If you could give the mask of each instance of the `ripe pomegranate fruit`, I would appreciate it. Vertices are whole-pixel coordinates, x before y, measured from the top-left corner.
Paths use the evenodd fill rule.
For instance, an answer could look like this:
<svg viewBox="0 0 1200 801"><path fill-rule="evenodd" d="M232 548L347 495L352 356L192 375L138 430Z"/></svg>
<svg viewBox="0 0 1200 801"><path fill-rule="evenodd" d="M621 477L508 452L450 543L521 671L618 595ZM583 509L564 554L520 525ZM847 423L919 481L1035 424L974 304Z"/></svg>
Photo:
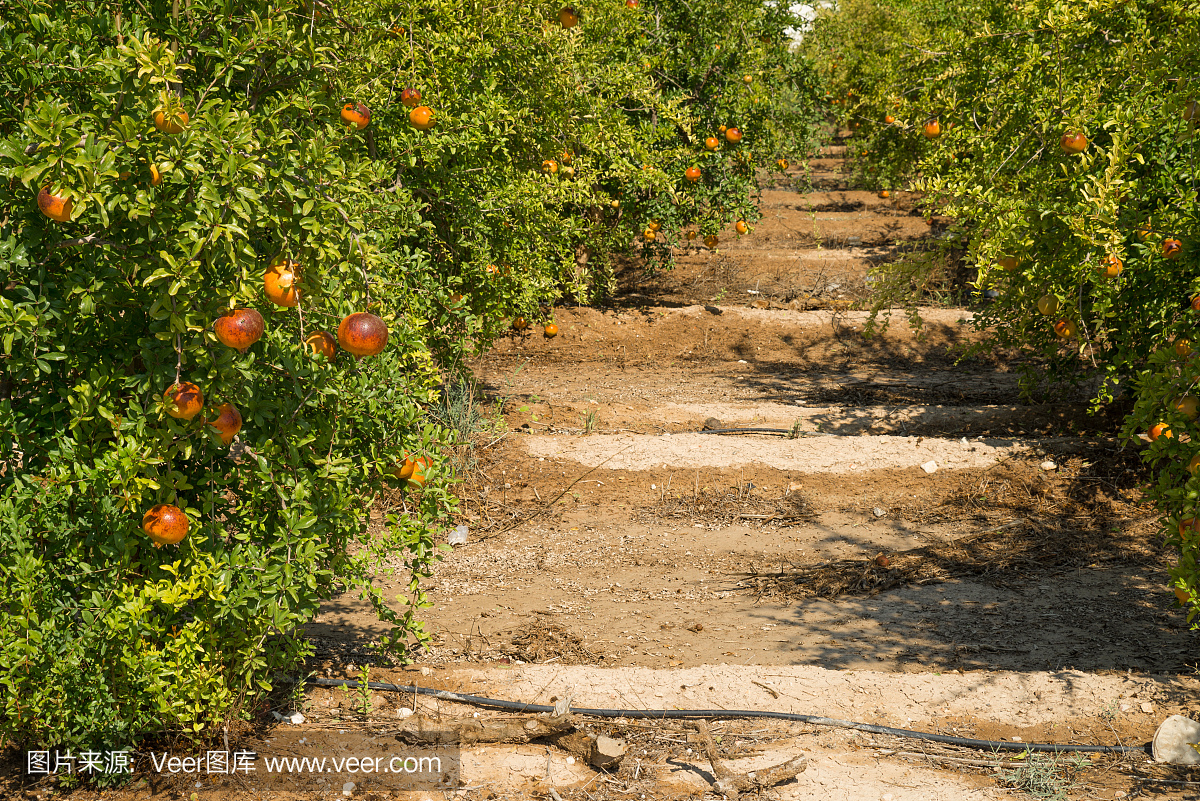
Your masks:
<svg viewBox="0 0 1200 801"><path fill-rule="evenodd" d="M220 342L228 347L234 348L243 353L252 345L260 339L264 331L265 324L263 318L259 312L253 309L240 308L226 311L215 321L213 326L215 335Z"/></svg>
<svg viewBox="0 0 1200 801"><path fill-rule="evenodd" d="M278 256L270 265L264 276L265 292L269 300L279 306L287 308L295 307L299 299L299 289L295 286L298 281L298 277L296 273L298 266L297 262Z"/></svg>
<svg viewBox="0 0 1200 801"><path fill-rule="evenodd" d="M164 392L164 398L167 403L167 413L176 419L189 420L193 419L203 408L204 400L203 394L197 385L191 382L181 382L173 385Z"/></svg>
<svg viewBox="0 0 1200 801"><path fill-rule="evenodd" d="M164 133L172 135L182 133L184 129L189 123L189 114L185 111L179 110L169 115L160 110L154 113L154 123L157 130Z"/></svg>
<svg viewBox="0 0 1200 801"><path fill-rule="evenodd" d="M1097 268L1099 275L1104 278L1115 278L1119 276L1123 269L1123 263L1120 258L1113 254L1109 254L1101 264Z"/></svg>
<svg viewBox="0 0 1200 801"><path fill-rule="evenodd" d="M167 504L160 504L151 508L144 514L142 522L142 529L157 547L177 544L185 538L189 529L189 522L185 513L176 506Z"/></svg>
<svg viewBox="0 0 1200 801"><path fill-rule="evenodd" d="M556 324L551 323L544 326L544 336L549 339L550 338L555 338L558 334L558 328Z"/></svg>
<svg viewBox="0 0 1200 801"><path fill-rule="evenodd" d="M243 424L243 419L239 411L232 404L224 403L217 409L218 417L209 424L216 430L224 444L229 445L241 429Z"/></svg>
<svg viewBox="0 0 1200 801"><path fill-rule="evenodd" d="M371 113L368 107L361 103L347 103L343 107L340 113L341 120L346 124L348 128L363 129L369 125L371 117Z"/></svg>
<svg viewBox="0 0 1200 801"><path fill-rule="evenodd" d="M701 178L702 174L700 168L693 166L685 170L685 178L690 182L695 183Z"/></svg>
<svg viewBox="0 0 1200 801"><path fill-rule="evenodd" d="M323 355L328 360L332 360L336 353L337 344L335 339L332 334L324 331L318 331L309 335L305 340L305 344L312 352L314 356L319 355Z"/></svg>
<svg viewBox="0 0 1200 801"><path fill-rule="evenodd" d="M1062 136L1060 140L1060 148L1064 153L1072 155L1082 153L1087 147L1088 143L1088 139L1082 132L1074 131L1069 131Z"/></svg>
<svg viewBox="0 0 1200 801"><path fill-rule="evenodd" d="M66 222L70 220L73 205L73 201L69 198L49 194L49 187L43 187L36 198L39 208L45 216L57 222Z"/></svg>
<svg viewBox="0 0 1200 801"><path fill-rule="evenodd" d="M415 108L420 104L421 96L421 92L415 88L405 88L401 93L401 100L403 105L408 108Z"/></svg>
<svg viewBox="0 0 1200 801"><path fill-rule="evenodd" d="M368 312L357 312L346 316L341 322L338 329L338 342L343 349L357 357L374 356L383 351L388 341L388 329L382 319Z"/></svg>
<svg viewBox="0 0 1200 801"><path fill-rule="evenodd" d="M433 113L429 107L425 106L419 106L412 109L409 114L409 120L412 125L419 130L424 131L432 128L434 124Z"/></svg>

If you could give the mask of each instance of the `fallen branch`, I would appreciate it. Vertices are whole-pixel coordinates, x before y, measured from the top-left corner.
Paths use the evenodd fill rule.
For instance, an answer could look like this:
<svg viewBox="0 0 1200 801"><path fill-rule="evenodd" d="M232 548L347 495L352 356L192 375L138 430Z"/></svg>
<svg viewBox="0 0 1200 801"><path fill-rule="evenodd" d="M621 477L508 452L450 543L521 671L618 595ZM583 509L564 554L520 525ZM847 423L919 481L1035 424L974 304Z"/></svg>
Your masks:
<svg viewBox="0 0 1200 801"><path fill-rule="evenodd" d="M694 722L693 726L697 732L706 757L712 766L715 778L714 787L732 801L736 801L741 792L767 789L794 778L807 767L808 758L803 754L785 762L759 771L754 771L743 774L735 773L723 764L719 758L716 747L704 721L700 720Z"/></svg>

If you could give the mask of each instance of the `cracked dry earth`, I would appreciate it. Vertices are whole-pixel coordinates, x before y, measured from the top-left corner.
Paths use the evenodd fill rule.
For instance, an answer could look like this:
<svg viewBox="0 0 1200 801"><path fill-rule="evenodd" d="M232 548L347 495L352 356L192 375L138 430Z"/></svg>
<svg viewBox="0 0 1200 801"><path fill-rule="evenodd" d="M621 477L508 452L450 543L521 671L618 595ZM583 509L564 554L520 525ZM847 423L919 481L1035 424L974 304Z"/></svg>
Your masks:
<svg viewBox="0 0 1200 801"><path fill-rule="evenodd" d="M784 711L1011 743L1146 744L1163 718L1175 712L1197 718L1196 640L1166 583L1171 555L1160 546L1158 520L1138 494L1144 478L1135 448L1116 441L1116 418L1088 417L1083 398L1022 404L1013 354L956 362L959 347L975 339L969 308L924 308L925 338L918 338L899 314L882 336L864 338L865 313L853 310L872 267L936 233L900 191L887 200L842 184L841 145L832 145L810 164L812 187L764 186L763 218L749 236L724 235L720 250L683 253L676 270L647 277L630 268L611 307L557 309L558 338L514 334L472 365L482 390L503 413L504 433L481 440L478 468L460 491L470 541L449 551L425 585L433 605L423 613L435 644L414 666L372 669L372 678L542 705L568 696L575 706L626 709L747 709ZM808 753L808 769L765 794L779 799L1020 799L1017 756L772 719L713 722L719 748L735 771L757 769ZM685 722L617 719L588 724L627 741L629 751L617 772L596 772L543 745L477 745L465 750L459 796L466 798L675 798L713 794L711 769ZM1200 773L1150 763L1145 756L1094 756L1070 771L1047 768L1071 799L1196 798ZM347 693L316 687L306 697L307 720L290 737L368 730L386 735L403 706L450 719L498 713L437 699L376 692L368 716L353 714ZM348 596L327 602L310 631L319 646L318 675L355 678L372 642L386 632L363 602ZM443 797L360 783L354 797ZM287 790L246 786L212 797L289 797ZM299 792L296 797L339 796L336 788ZM379 580L386 597L397 597L403 586Z"/></svg>

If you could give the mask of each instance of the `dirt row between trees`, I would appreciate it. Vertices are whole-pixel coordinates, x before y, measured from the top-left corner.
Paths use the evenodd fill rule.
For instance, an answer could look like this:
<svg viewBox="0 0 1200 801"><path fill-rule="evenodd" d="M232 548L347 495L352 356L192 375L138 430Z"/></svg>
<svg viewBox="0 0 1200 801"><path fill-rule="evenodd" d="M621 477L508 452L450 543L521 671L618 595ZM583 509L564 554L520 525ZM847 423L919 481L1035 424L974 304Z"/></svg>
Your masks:
<svg viewBox="0 0 1200 801"><path fill-rule="evenodd" d="M1166 715L1194 708L1196 642L1164 581L1170 556L1159 545L1157 518L1139 501L1137 453L1116 441L1114 420L1087 417L1085 398L1030 404L1020 397L1017 353L956 363L958 348L973 339L967 308L927 308L921 337L899 316L882 336L863 338L866 314L849 308L866 290L870 266L935 233L905 195L887 200L838 186L839 149L813 165L816 193L777 187L764 191L764 218L749 237L724 236L721 250L689 252L673 272L647 276L630 269L611 308L557 310L558 338L516 333L473 365L482 387L503 414L508 432L485 444L474 479L462 489L469 542L453 549L428 583L435 646L415 673L388 673L399 683L423 680L458 691L539 704L570 695L576 705L634 709L743 708L783 710L991 739L1141 745ZM837 729L741 720L720 725L750 737L758 768L808 750L811 768L775 792L790 798L1008 798L996 768L898 757L921 746ZM580 765L550 770L557 789L666 797L708 790L698 749L680 722L658 724L655 736L674 738L602 782ZM548 777L542 750L492 745L477 755L468 782L487 792L522 795ZM1074 798L1115 798L1138 785L1130 771L1182 779L1182 771L1100 756L1090 770L1058 776ZM356 601L328 603L313 630L336 665L348 642L383 633ZM771 432L723 434L714 430L750 428Z"/></svg>
<svg viewBox="0 0 1200 801"><path fill-rule="evenodd" d="M1160 546L1157 518L1138 496L1142 473L1135 448L1116 442L1114 420L1087 416L1085 398L1028 404L1018 386L1019 353L956 363L957 348L973 339L967 308L927 308L923 338L898 317L882 336L863 338L864 314L849 307L866 292L870 266L935 233L902 193L888 200L841 186L839 146L811 165L818 192L778 186L764 190L764 218L749 236L724 235L720 250L688 252L673 272L647 276L630 266L611 307L556 310L559 337L515 333L473 364L481 389L504 417L506 431L482 442L471 478L461 489L468 541L449 552L426 584L433 607L423 612L435 643L416 665L392 669L373 661L368 645L386 633L364 602L346 596L327 603L310 629L319 650L316 676L353 679L372 662L371 679L530 703L625 709L753 709L785 711L991 740L1142 745L1169 713L1197 716L1194 670L1197 643L1164 580L1171 555ZM735 771L755 770L807 753L809 768L770 793L792 799L980 799L1013 797L1008 789L1043 777L1068 789L1070 798L1117 798L1145 787L1159 797L1187 797L1188 769L1154 766L1144 758L1092 757L1089 766L1040 758L1011 761L986 752L803 723L739 719L712 724L717 747ZM712 792L713 769L686 722L621 719L589 723L590 730L625 739L628 752L616 771L597 772L564 752L537 744L478 744L465 750L460 796L471 798L677 798ZM303 725L283 724L259 744L303 755L337 731L391 738L409 709L443 722L495 716L484 709L404 693L372 692L366 707L348 691L315 687L305 695ZM360 776L353 797L404 796ZM399 494L376 507L375 516L404 509ZM385 598L403 594L402 585L380 576Z"/></svg>

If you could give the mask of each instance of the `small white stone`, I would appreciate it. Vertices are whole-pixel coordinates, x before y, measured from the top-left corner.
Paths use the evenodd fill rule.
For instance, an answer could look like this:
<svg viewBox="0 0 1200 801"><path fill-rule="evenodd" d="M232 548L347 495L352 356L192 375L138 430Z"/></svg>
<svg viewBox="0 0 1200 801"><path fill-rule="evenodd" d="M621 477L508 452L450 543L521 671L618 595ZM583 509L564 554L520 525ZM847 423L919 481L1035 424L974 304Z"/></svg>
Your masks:
<svg viewBox="0 0 1200 801"><path fill-rule="evenodd" d="M1018 736L1015 736L1011 738L1013 742L1022 742L1022 738Z"/></svg>
<svg viewBox="0 0 1200 801"><path fill-rule="evenodd" d="M1041 463L1040 468L1045 471L1055 470L1057 466L1055 462L1048 460Z"/></svg>
<svg viewBox="0 0 1200 801"><path fill-rule="evenodd" d="M894 801L895 796L891 793L886 793L880 797L880 801Z"/></svg>
<svg viewBox="0 0 1200 801"><path fill-rule="evenodd" d="M576 760L573 756L568 756L566 760L566 764L569 765L574 765Z"/></svg>
<svg viewBox="0 0 1200 801"><path fill-rule="evenodd" d="M1119 711L1124 712L1128 712L1132 707L1131 705L1126 703L1119 706Z"/></svg>
<svg viewBox="0 0 1200 801"><path fill-rule="evenodd" d="M431 675L432 671L428 666L422 666L421 670L422 676L427 676Z"/></svg>
<svg viewBox="0 0 1200 801"><path fill-rule="evenodd" d="M886 510L880 507L874 507L872 511L875 517L882 517L887 514Z"/></svg>
<svg viewBox="0 0 1200 801"><path fill-rule="evenodd" d="M654 484L652 484L651 487L652 491L654 489L656 489L656 485Z"/></svg>
<svg viewBox="0 0 1200 801"><path fill-rule="evenodd" d="M1148 702L1144 702L1140 704L1140 708L1143 713L1149 714L1153 713L1154 709L1152 703Z"/></svg>
<svg viewBox="0 0 1200 801"><path fill-rule="evenodd" d="M745 360L738 360L737 364L738 363L741 364L745 364L749 363Z"/></svg>
<svg viewBox="0 0 1200 801"><path fill-rule="evenodd" d="M289 719L291 723L297 725L301 724L305 722L305 718L302 713L297 711L290 715Z"/></svg>
<svg viewBox="0 0 1200 801"><path fill-rule="evenodd" d="M351 796L355 788L355 784L352 782L346 782L342 788L342 794L345 796Z"/></svg>
<svg viewBox="0 0 1200 801"><path fill-rule="evenodd" d="M937 470L938 466L935 460L931 460L921 465L921 468L928 474L932 474Z"/></svg>
<svg viewBox="0 0 1200 801"><path fill-rule="evenodd" d="M397 710L397 717L403 719L411 716L415 713L411 708L403 707Z"/></svg>

